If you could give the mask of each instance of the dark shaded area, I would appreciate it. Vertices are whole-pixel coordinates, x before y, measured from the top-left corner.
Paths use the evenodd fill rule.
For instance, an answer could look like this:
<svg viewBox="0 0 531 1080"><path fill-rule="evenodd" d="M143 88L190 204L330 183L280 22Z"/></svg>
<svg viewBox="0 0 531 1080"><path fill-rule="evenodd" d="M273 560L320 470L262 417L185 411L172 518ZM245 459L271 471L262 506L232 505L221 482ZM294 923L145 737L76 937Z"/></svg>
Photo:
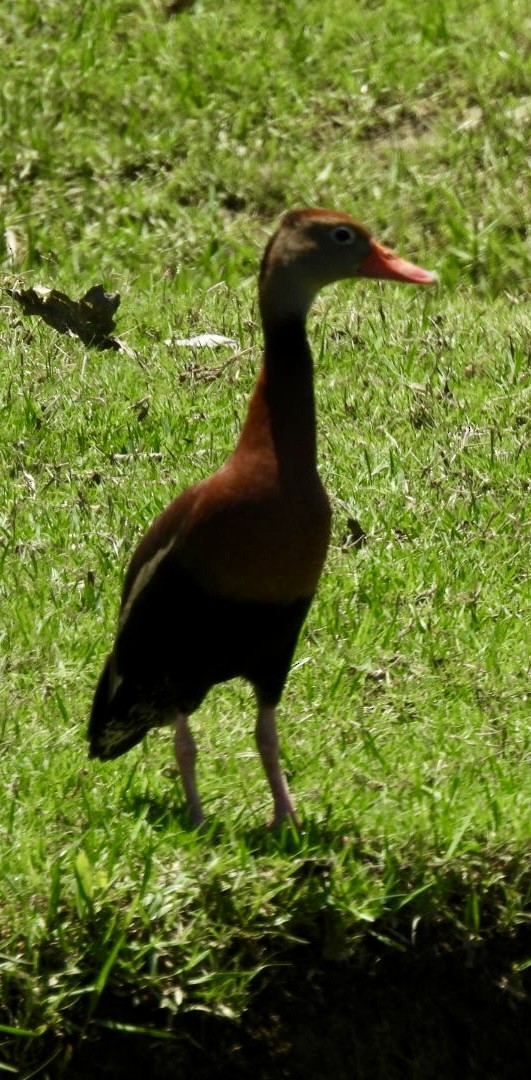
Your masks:
<svg viewBox="0 0 531 1080"><path fill-rule="evenodd" d="M275 975L258 988L240 1024L201 1013L184 1014L174 1024L175 1038L168 1040L112 1031L92 1023L88 1036L72 1054L68 1066L53 1074L72 1080L93 1080L94 1076L119 1080L149 1076L151 1080L198 1080L225 1075L234 1079L327 1078L338 1080L513 1080L531 1076L531 979L527 969L519 971L531 949L530 933L452 948L442 943L394 948L373 941L363 945L363 955L346 963L324 963L321 950L312 946L296 948ZM115 997L105 1003L105 1019L146 1026L150 1020L162 1028L164 1020Z"/></svg>
<svg viewBox="0 0 531 1080"><path fill-rule="evenodd" d="M172 1L165 4L165 11L168 18L178 14L193 6L195 0L170 0Z"/></svg>

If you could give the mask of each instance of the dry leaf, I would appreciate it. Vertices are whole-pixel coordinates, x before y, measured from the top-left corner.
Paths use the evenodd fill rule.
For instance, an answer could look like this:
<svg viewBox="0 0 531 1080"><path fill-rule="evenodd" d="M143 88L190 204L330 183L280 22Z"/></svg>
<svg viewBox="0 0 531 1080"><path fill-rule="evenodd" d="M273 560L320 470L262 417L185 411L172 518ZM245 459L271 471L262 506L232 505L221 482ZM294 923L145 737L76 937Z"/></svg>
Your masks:
<svg viewBox="0 0 531 1080"><path fill-rule="evenodd" d="M169 17L179 14L183 11L193 6L194 0L170 0L165 7L166 15Z"/></svg>
<svg viewBox="0 0 531 1080"><path fill-rule="evenodd" d="M121 350L134 357L136 354L118 338L112 337L111 332L115 326L114 315L120 303L119 293L106 293L102 285L94 285L78 300L72 300L67 294L40 284L28 289L9 289L9 293L22 307L25 314L38 316L60 333L67 333L79 337L85 345L95 347L102 350L108 349Z"/></svg>
<svg viewBox="0 0 531 1080"><path fill-rule="evenodd" d="M237 347L238 343L233 339L217 334L206 333L188 338L172 338L164 340L164 344L168 346L180 346L194 348L216 348L222 345Z"/></svg>
<svg viewBox="0 0 531 1080"><path fill-rule="evenodd" d="M350 517L347 520L347 524L349 531L343 542L342 550L345 551L353 547L358 548L367 543L367 534L357 519Z"/></svg>
<svg viewBox="0 0 531 1080"><path fill-rule="evenodd" d="M21 231L7 226L4 233L5 243L10 263L15 269L19 269L23 264L27 256L28 250L27 238Z"/></svg>
<svg viewBox="0 0 531 1080"><path fill-rule="evenodd" d="M472 106L472 107L465 109L462 122L457 127L457 131L473 130L481 124L483 120L483 111L481 107L477 106Z"/></svg>

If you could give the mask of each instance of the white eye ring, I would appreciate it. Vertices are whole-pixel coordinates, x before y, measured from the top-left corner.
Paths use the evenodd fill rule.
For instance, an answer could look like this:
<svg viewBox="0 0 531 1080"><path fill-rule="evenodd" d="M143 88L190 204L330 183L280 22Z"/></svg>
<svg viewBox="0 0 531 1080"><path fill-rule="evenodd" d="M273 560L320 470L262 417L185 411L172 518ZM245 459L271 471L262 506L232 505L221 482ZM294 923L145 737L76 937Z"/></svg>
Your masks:
<svg viewBox="0 0 531 1080"><path fill-rule="evenodd" d="M355 243L356 239L356 233L348 225L338 225L332 231L332 237L339 245L347 245Z"/></svg>

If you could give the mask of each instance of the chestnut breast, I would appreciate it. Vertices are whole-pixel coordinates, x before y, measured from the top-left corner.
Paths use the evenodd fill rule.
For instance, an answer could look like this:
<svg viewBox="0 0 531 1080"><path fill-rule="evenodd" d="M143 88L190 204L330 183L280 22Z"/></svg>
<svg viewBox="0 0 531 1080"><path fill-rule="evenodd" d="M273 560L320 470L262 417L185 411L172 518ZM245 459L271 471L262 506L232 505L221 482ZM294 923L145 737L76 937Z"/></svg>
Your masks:
<svg viewBox="0 0 531 1080"><path fill-rule="evenodd" d="M183 528L175 556L203 586L218 595L238 599L286 604L302 597L311 597L315 591L326 555L330 531L330 508L328 498L316 470L299 477L295 484L289 476L281 476L276 459L248 453L234 456L215 474L196 486L194 502Z"/></svg>

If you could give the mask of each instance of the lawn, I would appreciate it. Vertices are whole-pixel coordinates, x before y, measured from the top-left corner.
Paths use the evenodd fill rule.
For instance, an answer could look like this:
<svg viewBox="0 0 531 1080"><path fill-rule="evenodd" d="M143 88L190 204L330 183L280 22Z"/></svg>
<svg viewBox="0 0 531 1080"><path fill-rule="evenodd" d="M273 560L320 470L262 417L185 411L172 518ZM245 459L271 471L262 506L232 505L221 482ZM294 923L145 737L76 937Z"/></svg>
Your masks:
<svg viewBox="0 0 531 1080"><path fill-rule="evenodd" d="M524 1L363 0L159 3L154 0L18 0L0 10L0 221L6 240L0 255L1 548L0 1072L21 1077L150 1076L217 1075L222 1062L235 1077L528 1077L531 1066L531 970L530 477L529 250L526 246L531 101L526 59L530 22ZM211 825L203 836L188 828L168 730L157 732L115 763L88 762L85 737L92 692L114 633L123 574L134 544L156 513L182 488L218 467L235 444L261 358L255 276L264 244L285 208L319 204L350 212L406 257L439 272L440 286L430 292L391 284L343 284L323 292L308 321L316 366L320 469L334 508L333 540L320 588L304 629L279 714L283 763L303 822L300 831L268 832L269 795L253 743L254 707L249 687L236 682L215 689L194 718L201 789ZM96 350L24 313L10 290L46 284L77 298L98 282L121 296L116 332L128 350ZM175 342L202 333L226 334L237 346L194 348Z"/></svg>

